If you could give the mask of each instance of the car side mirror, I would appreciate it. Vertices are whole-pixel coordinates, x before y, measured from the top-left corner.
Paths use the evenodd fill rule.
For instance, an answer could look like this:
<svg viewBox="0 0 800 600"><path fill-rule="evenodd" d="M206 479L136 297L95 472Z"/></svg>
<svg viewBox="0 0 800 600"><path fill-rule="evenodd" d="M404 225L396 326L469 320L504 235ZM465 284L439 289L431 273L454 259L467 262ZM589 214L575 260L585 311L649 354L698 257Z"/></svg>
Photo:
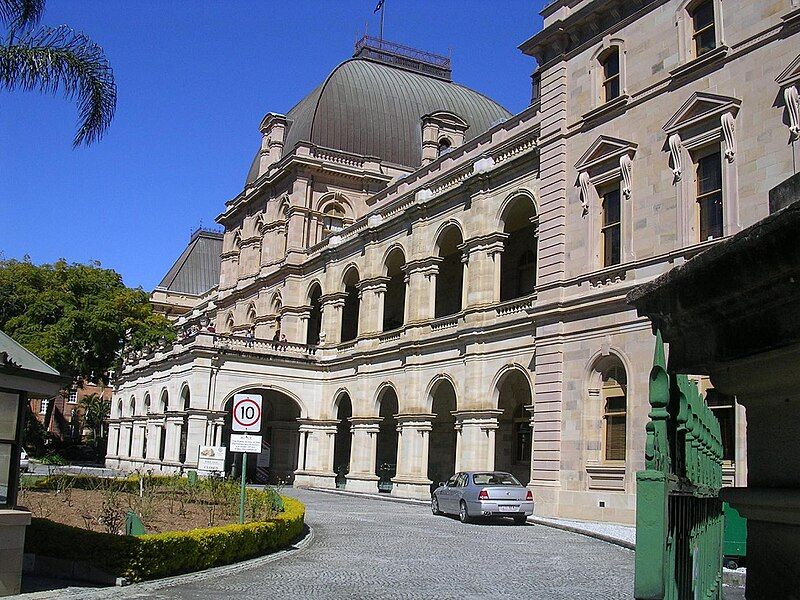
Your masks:
<svg viewBox="0 0 800 600"><path fill-rule="evenodd" d="M446 487L446 482L439 482L439 487Z"/></svg>

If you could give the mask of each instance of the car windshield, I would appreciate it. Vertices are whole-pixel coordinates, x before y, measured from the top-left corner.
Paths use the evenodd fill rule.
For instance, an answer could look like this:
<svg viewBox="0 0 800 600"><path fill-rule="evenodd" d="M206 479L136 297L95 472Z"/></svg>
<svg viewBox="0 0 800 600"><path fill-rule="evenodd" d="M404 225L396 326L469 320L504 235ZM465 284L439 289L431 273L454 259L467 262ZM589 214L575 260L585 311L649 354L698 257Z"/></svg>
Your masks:
<svg viewBox="0 0 800 600"><path fill-rule="evenodd" d="M513 476L511 474L499 472L489 472L485 473L474 473L472 477L474 485L489 485L512 486L521 486L521 483Z"/></svg>

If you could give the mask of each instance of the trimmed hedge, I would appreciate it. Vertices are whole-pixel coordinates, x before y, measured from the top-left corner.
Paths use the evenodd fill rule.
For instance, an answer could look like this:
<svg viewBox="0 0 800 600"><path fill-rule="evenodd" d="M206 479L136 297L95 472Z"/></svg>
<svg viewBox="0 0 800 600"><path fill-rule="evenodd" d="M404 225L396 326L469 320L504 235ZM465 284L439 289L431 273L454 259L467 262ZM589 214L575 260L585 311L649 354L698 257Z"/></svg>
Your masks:
<svg viewBox="0 0 800 600"><path fill-rule="evenodd" d="M140 581L200 570L236 562L268 553L289 545L303 531L305 506L292 498L283 497L284 511L268 521L138 536L123 536L89 531L53 522L46 519L34 518L26 531L25 552L65 559L92 563L112 575L124 577L132 581Z"/></svg>

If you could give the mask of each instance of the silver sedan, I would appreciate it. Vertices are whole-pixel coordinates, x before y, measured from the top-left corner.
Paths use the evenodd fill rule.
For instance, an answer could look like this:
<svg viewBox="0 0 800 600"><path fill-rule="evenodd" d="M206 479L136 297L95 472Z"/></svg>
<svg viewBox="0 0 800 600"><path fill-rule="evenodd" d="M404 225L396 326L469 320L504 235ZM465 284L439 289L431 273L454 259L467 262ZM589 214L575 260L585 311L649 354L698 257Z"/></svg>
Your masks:
<svg viewBox="0 0 800 600"><path fill-rule="evenodd" d="M511 517L518 524L524 524L528 515L533 515L534 503L532 492L524 487L513 475L503 472L470 471L457 473L446 482L442 484L432 493L431 508L434 515L445 514L458 515L460 520L465 523L476 517L488 517L492 516Z"/></svg>

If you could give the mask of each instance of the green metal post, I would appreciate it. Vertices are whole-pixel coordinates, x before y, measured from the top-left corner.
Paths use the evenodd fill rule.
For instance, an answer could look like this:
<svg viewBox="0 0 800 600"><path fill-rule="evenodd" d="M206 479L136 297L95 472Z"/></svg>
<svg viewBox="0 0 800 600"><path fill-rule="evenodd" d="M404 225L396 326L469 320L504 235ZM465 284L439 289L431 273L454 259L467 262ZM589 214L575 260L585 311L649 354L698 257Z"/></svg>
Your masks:
<svg viewBox="0 0 800 600"><path fill-rule="evenodd" d="M245 493L245 481L247 465L247 453L245 452L242 457L242 467L241 480L240 495L239 518L239 523L244 524Z"/></svg>

